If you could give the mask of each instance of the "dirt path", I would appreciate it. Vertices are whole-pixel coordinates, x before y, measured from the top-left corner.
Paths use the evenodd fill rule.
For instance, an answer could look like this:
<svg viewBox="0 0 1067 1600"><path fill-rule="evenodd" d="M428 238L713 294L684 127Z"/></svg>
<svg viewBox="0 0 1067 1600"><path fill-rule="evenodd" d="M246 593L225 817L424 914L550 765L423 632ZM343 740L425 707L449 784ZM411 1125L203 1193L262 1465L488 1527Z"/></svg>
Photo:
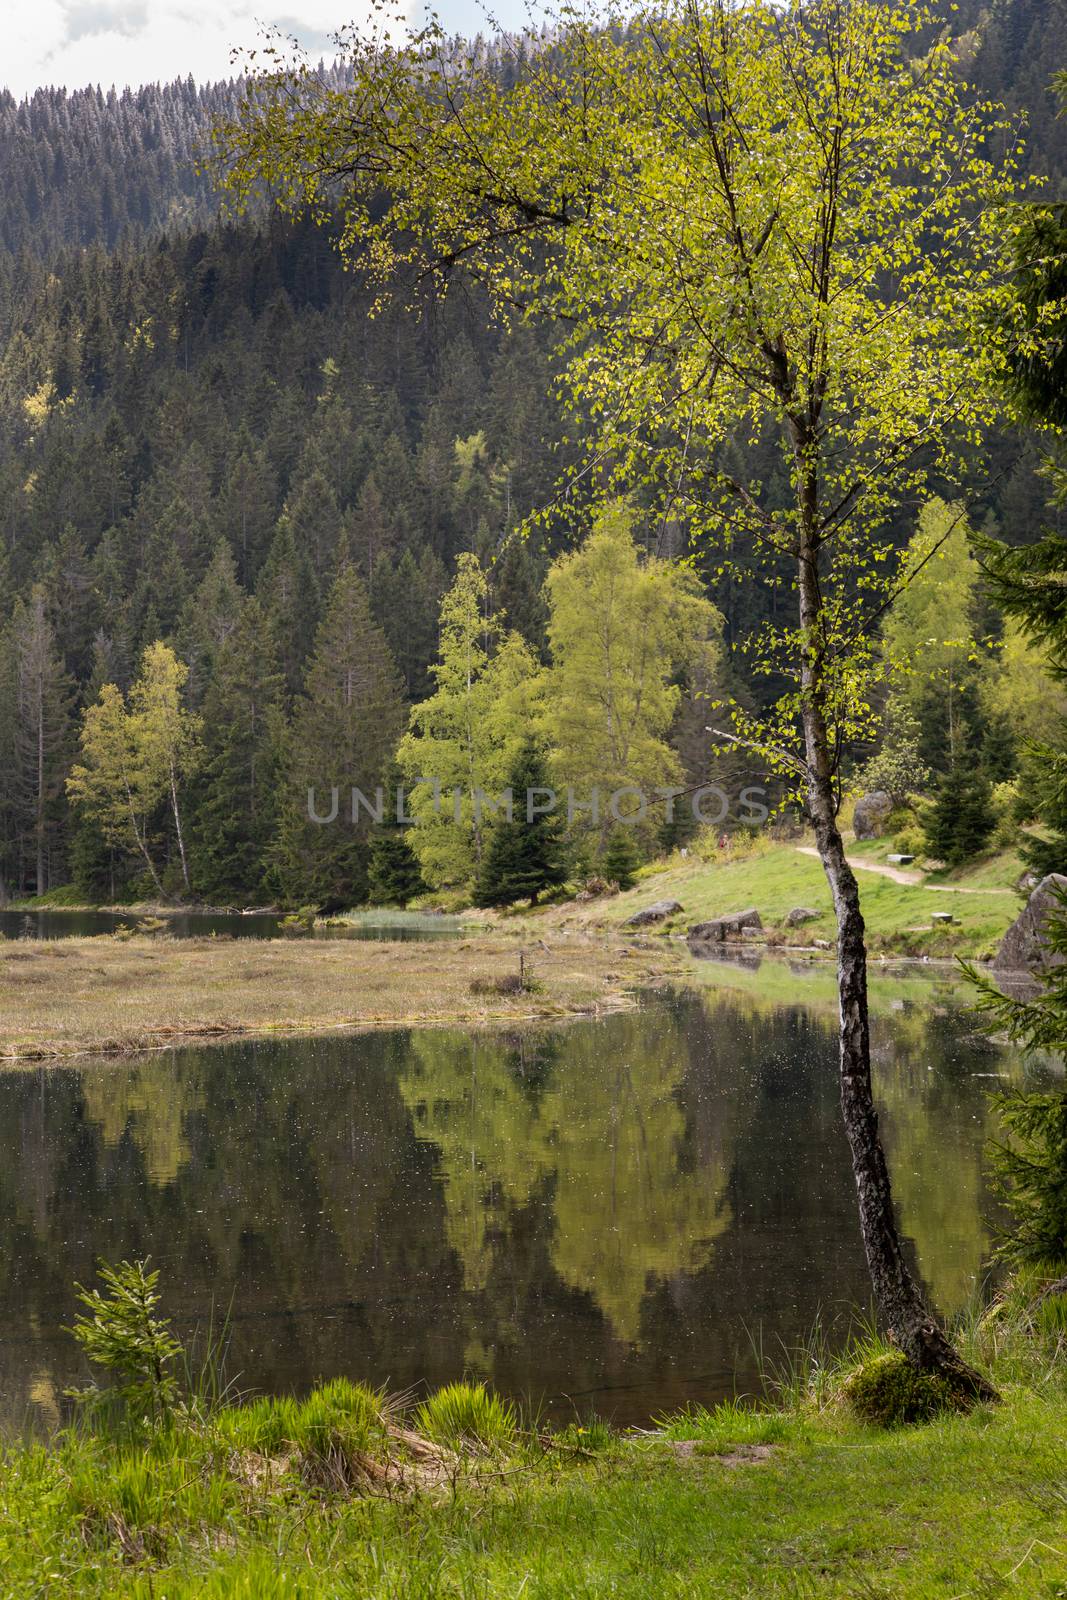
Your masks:
<svg viewBox="0 0 1067 1600"><path fill-rule="evenodd" d="M956 885L934 884L924 881L921 874L904 870L884 864L866 862L849 857L848 862L854 870L868 872L885 877L899 884L923 888L927 890L952 893L1014 895L1014 891L1009 888L974 888ZM819 853L815 847L797 845L798 852L818 859Z"/></svg>

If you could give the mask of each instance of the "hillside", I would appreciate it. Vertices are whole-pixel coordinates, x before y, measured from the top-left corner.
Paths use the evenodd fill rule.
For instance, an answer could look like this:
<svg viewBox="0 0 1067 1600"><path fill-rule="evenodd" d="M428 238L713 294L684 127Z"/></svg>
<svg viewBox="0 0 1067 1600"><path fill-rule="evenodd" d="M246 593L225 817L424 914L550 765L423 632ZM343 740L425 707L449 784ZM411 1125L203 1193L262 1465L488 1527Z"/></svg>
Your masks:
<svg viewBox="0 0 1067 1600"><path fill-rule="evenodd" d="M645 933L680 933L693 924L753 907L758 910L772 944L806 947L835 939L835 925L825 876L811 840L773 842L768 839L723 851L719 860L675 857L645 869L635 887L617 896L551 908L543 917L567 929L619 928L628 918L658 900L677 900L683 911ZM988 959L1023 904L1015 886L1019 876L1019 859L1010 852L984 857L981 862L952 874L915 872L890 876L881 865L888 848L888 840L870 846L849 844L849 856L857 869L869 948L876 953ZM788 929L784 919L795 906L820 911L819 918ZM952 925L934 924L934 914L951 914Z"/></svg>

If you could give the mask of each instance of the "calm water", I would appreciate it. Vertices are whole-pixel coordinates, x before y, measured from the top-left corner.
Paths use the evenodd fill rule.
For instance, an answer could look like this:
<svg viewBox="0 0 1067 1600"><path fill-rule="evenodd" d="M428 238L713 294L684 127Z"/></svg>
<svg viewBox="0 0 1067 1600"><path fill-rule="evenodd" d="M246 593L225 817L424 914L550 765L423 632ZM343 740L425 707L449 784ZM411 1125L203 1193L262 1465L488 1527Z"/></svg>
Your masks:
<svg viewBox="0 0 1067 1600"><path fill-rule="evenodd" d="M166 932L175 937L223 937L262 939L294 937L348 938L398 941L457 938L463 930L455 919L441 916L439 928L425 921L369 921L343 926L294 931L282 928L282 916L262 913L201 913L185 912L166 915ZM134 928L143 917L139 912L116 913L96 911L43 910L39 911L0 911L0 937L14 938L57 939L113 933L117 928Z"/></svg>
<svg viewBox="0 0 1067 1600"><path fill-rule="evenodd" d="M708 1401L757 1386L752 1339L772 1350L869 1303L849 1169L838 1120L829 979L804 979L768 962L762 972L713 980L736 986L651 1004L647 1010L504 1039L426 1032L190 1049L142 1060L0 1074L0 1410L6 1423L55 1421L61 1388L84 1375L64 1325L74 1314L71 1281L90 1281L95 1260L150 1253L162 1270L167 1305L185 1328L233 1298L231 1370L247 1388L294 1389L342 1371L399 1388L475 1372L515 1395L543 1398L556 1413L591 1408L629 1424L691 1399ZM936 1303L949 1312L964 1302L987 1261L989 1204L982 1151L990 1125L986 1094L996 1076L1020 1070L1004 1053L971 1041L959 993L937 982L882 982L875 1030L879 1096L904 1233Z"/></svg>

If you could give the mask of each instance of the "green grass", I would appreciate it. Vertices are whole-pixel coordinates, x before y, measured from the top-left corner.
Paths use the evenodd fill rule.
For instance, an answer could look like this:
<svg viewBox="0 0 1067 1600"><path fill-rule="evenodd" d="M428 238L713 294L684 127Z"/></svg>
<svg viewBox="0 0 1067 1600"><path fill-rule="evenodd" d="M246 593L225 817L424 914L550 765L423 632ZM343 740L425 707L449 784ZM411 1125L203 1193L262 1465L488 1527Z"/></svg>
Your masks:
<svg viewBox="0 0 1067 1600"><path fill-rule="evenodd" d="M421 1433L438 1443L454 1447L470 1444L488 1449L501 1449L511 1444L516 1428L516 1413L510 1403L489 1392L484 1383L473 1384L461 1382L445 1386L420 1405L415 1413L414 1426Z"/></svg>
<svg viewBox="0 0 1067 1600"><path fill-rule="evenodd" d="M788 1388L793 1400L784 1411L733 1403L665 1418L652 1432L619 1437L595 1422L556 1433L486 1422L497 1448L466 1450L471 1416L486 1420L491 1394L465 1386L406 1420L381 1395L356 1384L326 1384L305 1400L263 1399L186 1419L139 1438L67 1433L49 1445L12 1445L0 1463L0 1593L11 1600L32 1596L241 1597L349 1597L370 1600L576 1600L580 1597L812 1600L1050 1600L1067 1595L1067 1358L1062 1330L1031 1330L1011 1306L972 1321L962 1335L966 1353L994 1374L1003 1403L886 1431L858 1422L840 1398L848 1361L818 1362ZM420 1420L463 1413L443 1454L409 1431Z"/></svg>
<svg viewBox="0 0 1067 1600"><path fill-rule="evenodd" d="M712 861L675 857L646 871L632 891L580 907L555 908L545 916L569 923L617 926L653 899L674 898L684 910L658 931L679 931L694 923L754 905L768 930L780 929L789 910L800 905L821 911L820 918L788 933L789 942L809 944L816 940L833 941L835 930L829 893L821 863L789 842L758 841L752 853L737 860ZM929 879L946 886L932 889L926 883L902 884L870 871L856 871L871 951L913 955L986 957L991 954L1022 904L1009 887L1017 873L1015 856L1000 856L978 864L965 873ZM876 849L849 846L849 855L858 860L882 861L889 848L887 841L876 841ZM933 913L950 912L955 920L951 926L934 926Z"/></svg>

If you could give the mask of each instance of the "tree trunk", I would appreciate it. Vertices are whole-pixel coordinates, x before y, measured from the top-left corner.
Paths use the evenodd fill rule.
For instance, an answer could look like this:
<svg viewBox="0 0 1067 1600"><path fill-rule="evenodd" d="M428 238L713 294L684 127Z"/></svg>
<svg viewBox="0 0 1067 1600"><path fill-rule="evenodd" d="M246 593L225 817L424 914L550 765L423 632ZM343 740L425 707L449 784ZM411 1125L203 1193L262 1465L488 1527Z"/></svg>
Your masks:
<svg viewBox="0 0 1067 1600"><path fill-rule="evenodd" d="M187 895L190 891L190 882L178 803L175 773L172 768L170 772L170 789L172 808L175 824L181 864L184 887Z"/></svg>
<svg viewBox="0 0 1067 1600"><path fill-rule="evenodd" d="M820 651L822 613L815 546L807 541L801 548L799 566L801 620L806 642L802 675L802 708L809 802L820 856L829 883L838 929L839 1043L840 1099L857 1192L862 1237L877 1304L891 1338L915 1366L937 1372L959 1390L983 1401L998 1398L990 1383L960 1358L927 1305L906 1263L896 1226L888 1168L879 1132L871 1081L866 952L858 887L837 826L831 748L826 725Z"/></svg>
<svg viewBox="0 0 1067 1600"><path fill-rule="evenodd" d="M43 683L36 684L37 700L36 756L37 760L35 806L36 886L36 892L39 897L46 892L45 861L45 818L46 800L45 769L46 765L45 746L45 721Z"/></svg>

